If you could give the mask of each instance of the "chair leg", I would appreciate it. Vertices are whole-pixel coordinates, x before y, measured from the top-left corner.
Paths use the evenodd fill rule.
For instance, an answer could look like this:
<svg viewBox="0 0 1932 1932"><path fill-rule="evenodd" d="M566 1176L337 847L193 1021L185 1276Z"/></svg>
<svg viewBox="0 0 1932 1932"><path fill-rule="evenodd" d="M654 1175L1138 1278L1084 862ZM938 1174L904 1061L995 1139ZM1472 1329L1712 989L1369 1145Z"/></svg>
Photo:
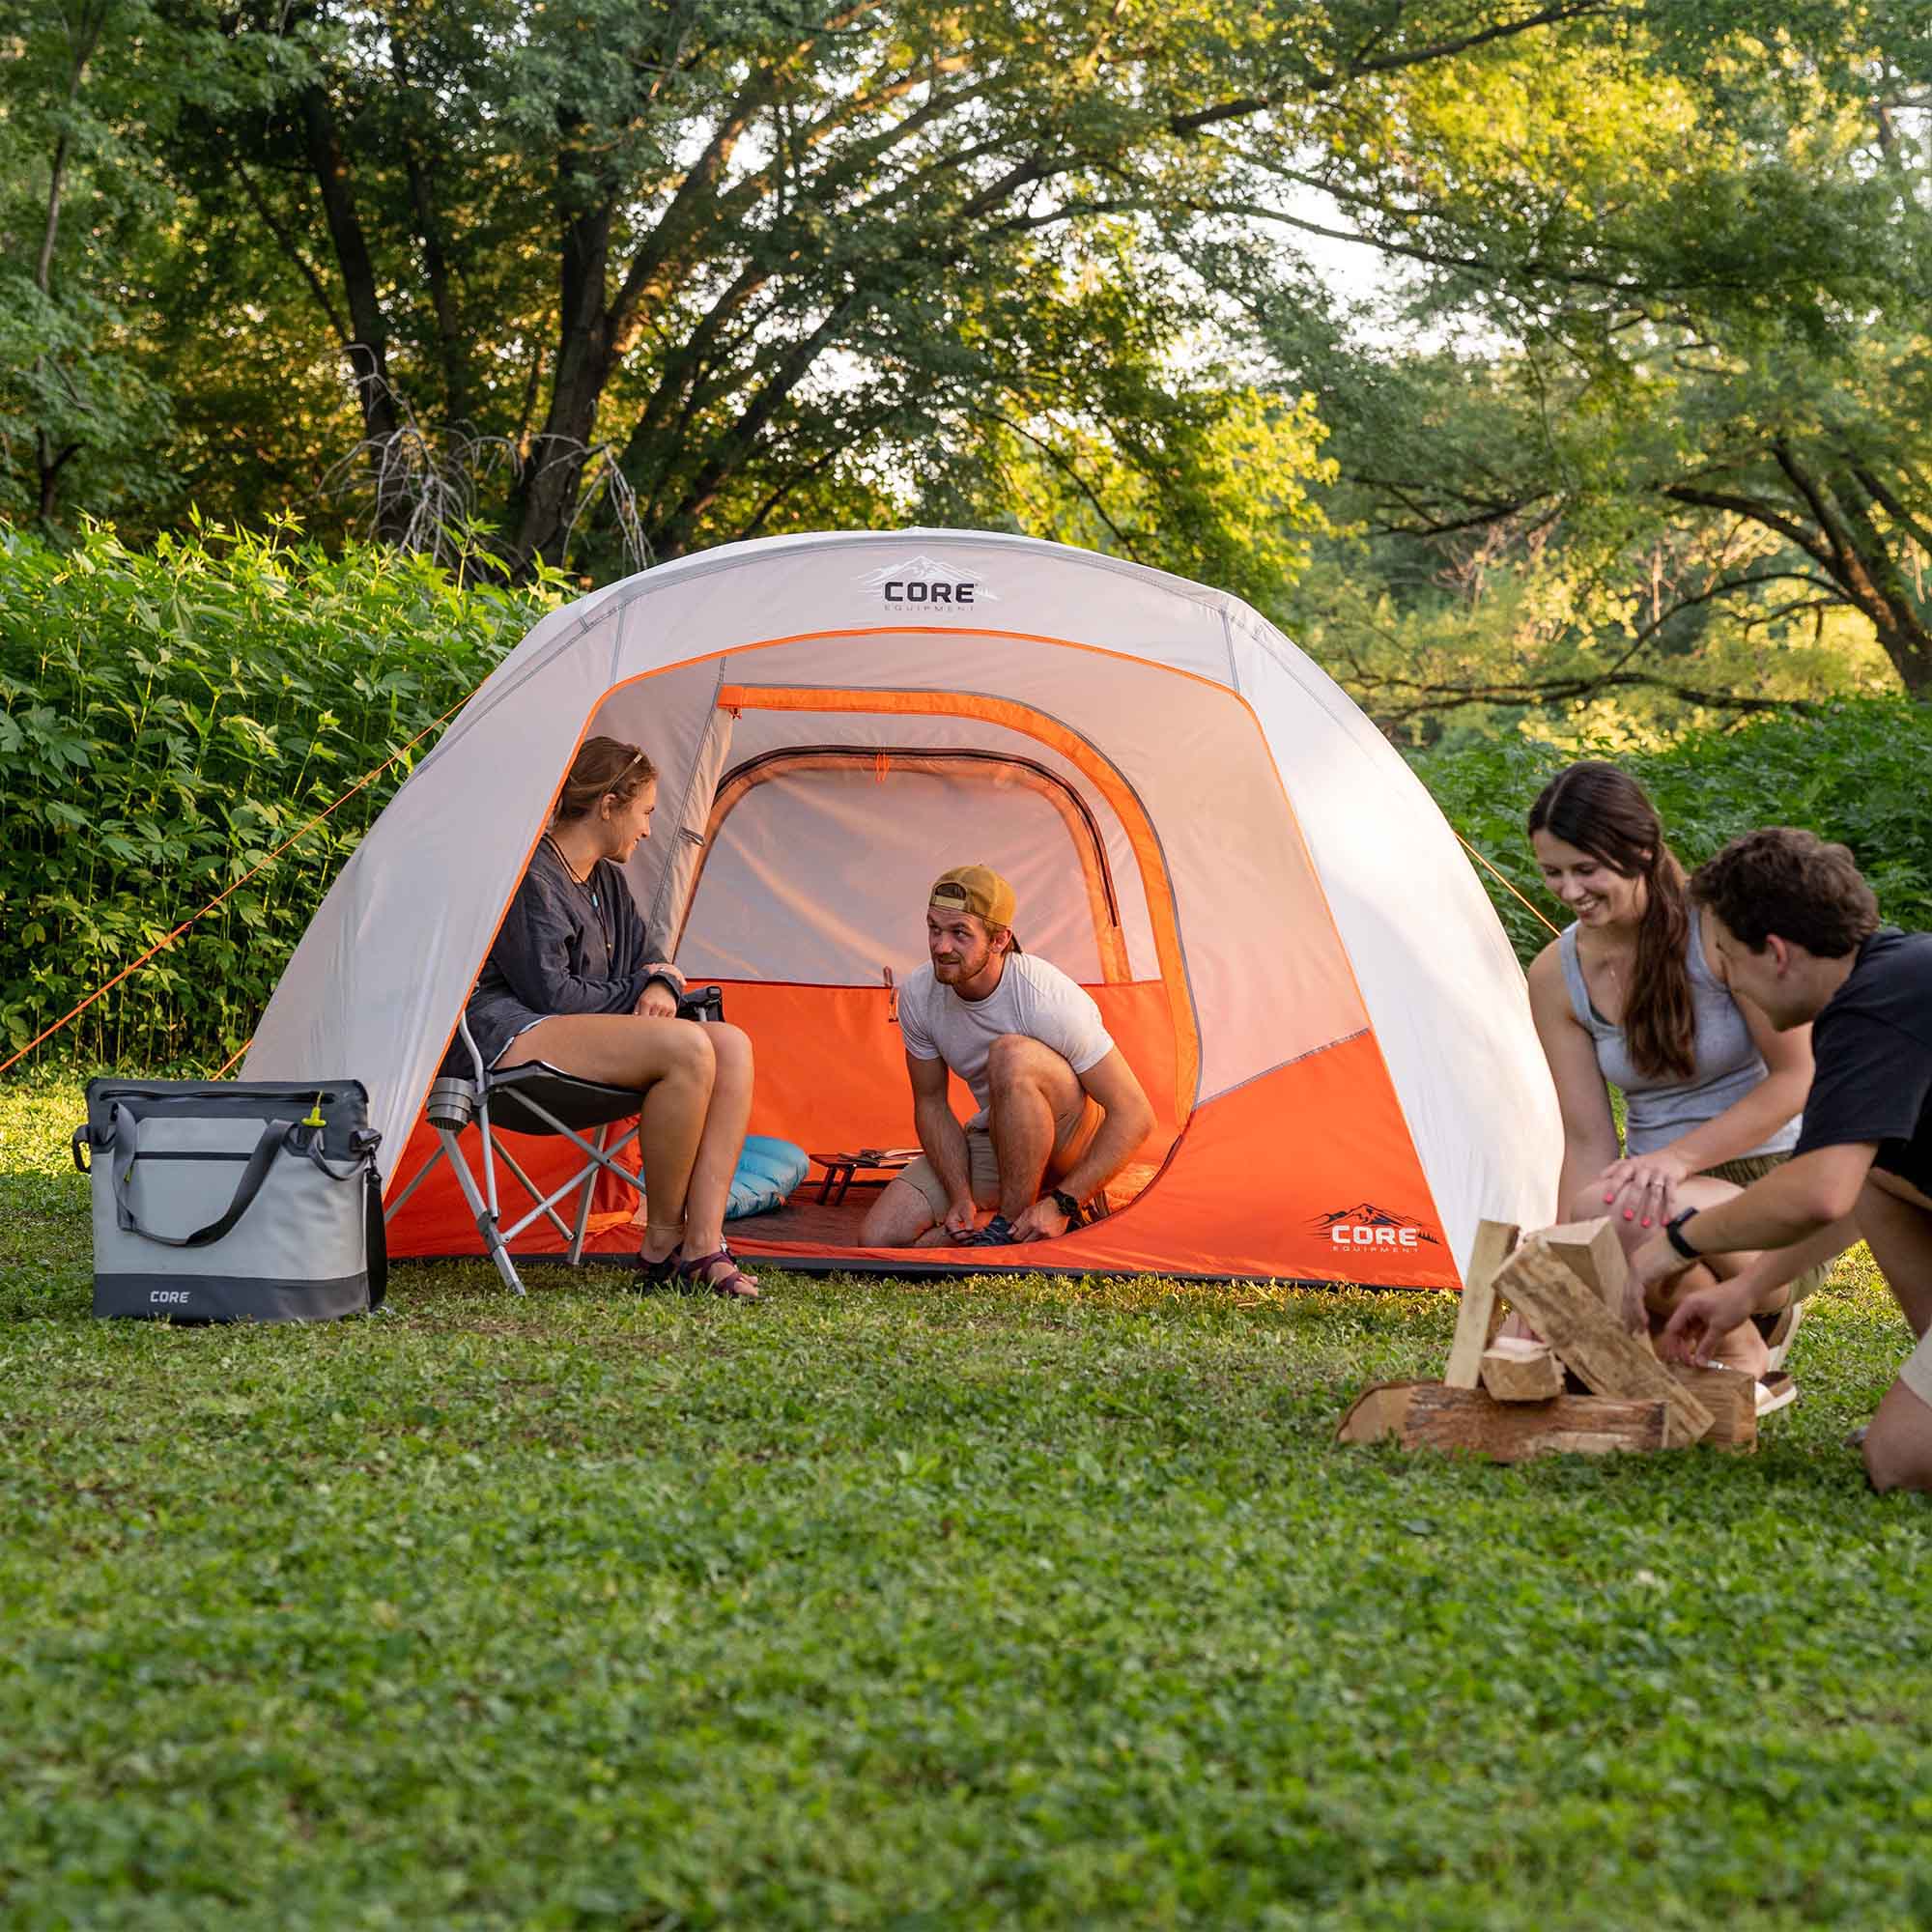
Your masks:
<svg viewBox="0 0 1932 1932"><path fill-rule="evenodd" d="M581 1264L582 1250L598 1175L601 1169L593 1163L584 1173L568 1256L569 1264L574 1266ZM609 1133L609 1125L598 1127L594 1144L600 1155L604 1151Z"/></svg>
<svg viewBox="0 0 1932 1932"><path fill-rule="evenodd" d="M492 1140L497 1157L504 1164L536 1206L530 1218L540 1214L547 1217L559 1236L569 1242L572 1232L550 1203L569 1191L568 1186L547 1198L506 1148L496 1142L493 1133Z"/></svg>
<svg viewBox="0 0 1932 1932"><path fill-rule="evenodd" d="M439 1127L438 1132L463 1193L483 1236L491 1259L504 1284L514 1293L522 1297L526 1292L510 1256L492 1204L487 1204L457 1144L457 1136L448 1129Z"/></svg>

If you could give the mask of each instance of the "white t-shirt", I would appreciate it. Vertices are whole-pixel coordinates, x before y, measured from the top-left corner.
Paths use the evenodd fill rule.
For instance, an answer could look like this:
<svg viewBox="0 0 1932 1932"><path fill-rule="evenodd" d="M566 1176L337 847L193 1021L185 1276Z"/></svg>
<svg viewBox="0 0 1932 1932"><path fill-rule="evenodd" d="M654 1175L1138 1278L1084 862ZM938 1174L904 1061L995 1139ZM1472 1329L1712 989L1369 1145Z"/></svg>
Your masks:
<svg viewBox="0 0 1932 1932"><path fill-rule="evenodd" d="M966 1125L976 1127L985 1124L989 1103L987 1063L993 1041L1004 1035L1020 1035L1039 1041L1065 1058L1077 1075L1086 1072L1112 1052L1115 1046L1094 999L1064 972L1033 954L1009 954L999 984L982 1001L969 1001L937 980L930 962L915 971L898 991L899 1021L906 1052L921 1060L941 1060L968 1086L980 1110Z"/></svg>

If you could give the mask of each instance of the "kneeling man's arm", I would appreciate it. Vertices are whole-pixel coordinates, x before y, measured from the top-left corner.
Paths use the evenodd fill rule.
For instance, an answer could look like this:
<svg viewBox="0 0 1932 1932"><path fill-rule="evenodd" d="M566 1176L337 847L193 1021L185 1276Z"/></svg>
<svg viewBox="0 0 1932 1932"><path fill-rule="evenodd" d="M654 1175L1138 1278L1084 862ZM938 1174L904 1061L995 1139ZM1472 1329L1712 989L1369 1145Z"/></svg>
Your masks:
<svg viewBox="0 0 1932 1932"><path fill-rule="evenodd" d="M1846 1244L1852 1214L1877 1151L1877 1143L1860 1142L1823 1147L1802 1153L1731 1199L1692 1216L1683 1235L1703 1254L1764 1251L1763 1258L1738 1276L1689 1295L1676 1308L1658 1348L1664 1356L1686 1359L1750 1315L1768 1287L1789 1281L1804 1266ZM1690 1265L1660 1234L1636 1252L1631 1268L1634 1301L1650 1284L1674 1277Z"/></svg>
<svg viewBox="0 0 1932 1932"><path fill-rule="evenodd" d="M1105 1116L1085 1157L1056 1184L1084 1205L1102 1189L1136 1153L1153 1128L1155 1116L1139 1079L1117 1047L1078 1077L1084 1090L1102 1109Z"/></svg>
<svg viewBox="0 0 1932 1932"><path fill-rule="evenodd" d="M924 1059L907 1052L906 1063L913 1093L915 1131L923 1154L946 1189L954 1213L948 1216L948 1225L952 1227L958 1210L964 1209L964 1226L970 1228L974 1219L968 1155L964 1130L949 1100L949 1067L943 1059Z"/></svg>
<svg viewBox="0 0 1932 1932"><path fill-rule="evenodd" d="M1797 1155L1732 1198L1698 1213L1685 1226L1685 1236L1700 1253L1717 1254L1780 1249L1802 1242L1853 1212L1877 1150L1877 1143L1861 1142L1822 1147ZM1660 1236L1638 1252L1645 1256L1668 1243Z"/></svg>

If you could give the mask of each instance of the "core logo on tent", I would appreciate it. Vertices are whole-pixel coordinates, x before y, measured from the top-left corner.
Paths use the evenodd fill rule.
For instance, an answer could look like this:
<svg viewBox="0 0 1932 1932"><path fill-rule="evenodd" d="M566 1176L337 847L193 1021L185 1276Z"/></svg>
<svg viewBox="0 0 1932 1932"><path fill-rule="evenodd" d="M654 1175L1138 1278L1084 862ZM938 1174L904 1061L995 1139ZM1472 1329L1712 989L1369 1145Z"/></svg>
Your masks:
<svg viewBox="0 0 1932 1932"><path fill-rule="evenodd" d="M1426 1232L1421 1223L1364 1202L1353 1207L1318 1215L1308 1225L1313 1233L1325 1233L1331 1244L1348 1247L1393 1247L1410 1250L1420 1245L1438 1245L1437 1237Z"/></svg>
<svg viewBox="0 0 1932 1932"><path fill-rule="evenodd" d="M161 1290L150 1292L150 1304L186 1304L190 1298L188 1291L174 1291Z"/></svg>
<svg viewBox="0 0 1932 1932"><path fill-rule="evenodd" d="M949 611L1000 600L977 574L963 572L922 554L873 570L857 580L863 594L880 599L887 607Z"/></svg>

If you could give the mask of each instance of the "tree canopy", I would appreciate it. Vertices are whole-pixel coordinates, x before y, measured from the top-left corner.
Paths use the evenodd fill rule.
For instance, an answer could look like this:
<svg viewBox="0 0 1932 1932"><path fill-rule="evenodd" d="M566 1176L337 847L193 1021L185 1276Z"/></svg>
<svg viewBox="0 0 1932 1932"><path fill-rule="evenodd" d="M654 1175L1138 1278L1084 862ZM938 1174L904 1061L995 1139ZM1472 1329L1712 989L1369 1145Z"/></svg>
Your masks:
<svg viewBox="0 0 1932 1932"><path fill-rule="evenodd" d="M292 509L311 527L593 579L707 543L788 528L914 518L1024 527L1212 578L1293 624L1393 728L1484 707L1587 705L1608 695L1721 712L1889 681L1932 691L1925 303L1932 16L1914 0L1338 0L1280 9L1127 0L911 6L904 0L394 0L213 7L198 0L8 0L0 215L9 242L0 326L0 508L50 526L108 513L139 534L199 506L243 525ZM1380 308L1353 299L1327 271L1339 240L1384 267Z"/></svg>

